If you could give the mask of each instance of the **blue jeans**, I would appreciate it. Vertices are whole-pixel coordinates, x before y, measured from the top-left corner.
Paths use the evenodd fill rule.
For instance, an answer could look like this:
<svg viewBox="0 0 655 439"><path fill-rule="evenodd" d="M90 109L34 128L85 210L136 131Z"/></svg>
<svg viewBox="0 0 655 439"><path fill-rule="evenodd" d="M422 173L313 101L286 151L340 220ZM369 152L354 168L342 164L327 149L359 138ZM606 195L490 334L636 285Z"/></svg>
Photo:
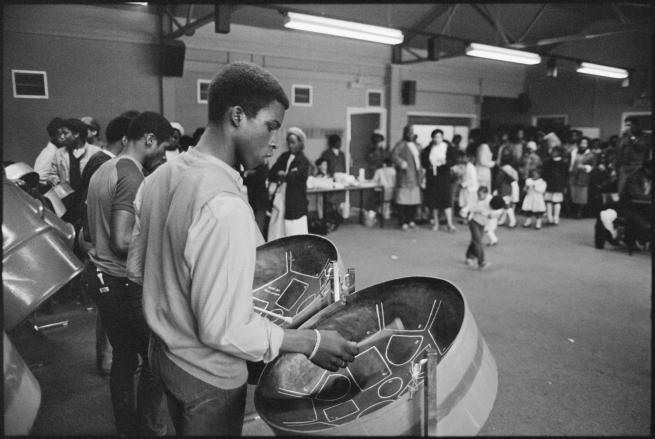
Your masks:
<svg viewBox="0 0 655 439"><path fill-rule="evenodd" d="M152 346L151 361L154 370L162 380L168 401L168 407L177 435L230 436L240 436L242 432L247 389L247 383L238 388L226 390L215 387L187 373L167 357L161 342L154 335L151 339Z"/></svg>
<svg viewBox="0 0 655 439"><path fill-rule="evenodd" d="M141 286L130 281L126 278L119 278L102 273L102 283L96 274L94 265L90 263L88 277L92 295L98 307L100 316L113 350L113 357L110 376L110 391L117 430L119 435L153 435L158 436L166 434L166 424L162 405L163 397L162 385L157 376L153 374L148 361L148 344L150 331L145 320L142 309L142 291ZM135 380L138 376L138 385L135 390Z"/></svg>
<svg viewBox="0 0 655 439"><path fill-rule="evenodd" d="M466 259L477 259L479 266L483 266L485 257L484 252L484 248L482 242L484 231L484 226L481 225L470 219L469 223L469 227L471 235L471 241L467 250L466 255Z"/></svg>

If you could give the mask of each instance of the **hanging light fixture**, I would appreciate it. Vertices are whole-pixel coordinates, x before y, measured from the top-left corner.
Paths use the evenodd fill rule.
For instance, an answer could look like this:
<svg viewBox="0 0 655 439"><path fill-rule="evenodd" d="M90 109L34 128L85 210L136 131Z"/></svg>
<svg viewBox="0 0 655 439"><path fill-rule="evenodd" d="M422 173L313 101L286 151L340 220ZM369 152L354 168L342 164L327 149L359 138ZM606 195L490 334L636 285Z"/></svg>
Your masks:
<svg viewBox="0 0 655 439"><path fill-rule="evenodd" d="M628 71L624 69L589 63L585 62L581 62L578 67L576 71L582 73L611 78L618 79L623 79L628 78Z"/></svg>
<svg viewBox="0 0 655 439"><path fill-rule="evenodd" d="M541 61L541 57L537 54L523 51L476 43L470 43L466 50L466 55L509 62L531 65L539 64Z"/></svg>
<svg viewBox="0 0 655 439"><path fill-rule="evenodd" d="M297 13L288 11L284 26L287 28L349 38L362 40L379 43L394 45L402 43L404 39L403 33L399 30L390 28L370 25L348 21L334 19Z"/></svg>

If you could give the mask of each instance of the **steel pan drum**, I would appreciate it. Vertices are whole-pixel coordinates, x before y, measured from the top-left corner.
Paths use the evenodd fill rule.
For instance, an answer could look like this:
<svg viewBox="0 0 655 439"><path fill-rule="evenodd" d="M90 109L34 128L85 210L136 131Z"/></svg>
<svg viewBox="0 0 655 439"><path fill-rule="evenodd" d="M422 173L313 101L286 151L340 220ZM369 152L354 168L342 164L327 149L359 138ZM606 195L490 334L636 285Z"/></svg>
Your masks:
<svg viewBox="0 0 655 439"><path fill-rule="evenodd" d="M40 404L41 394L40 386L20 355L3 331L3 358L4 380L4 435L27 435L32 426Z"/></svg>
<svg viewBox="0 0 655 439"><path fill-rule="evenodd" d="M308 234L285 237L267 243L257 248L255 273L253 285L253 305L274 314L293 318L292 324L266 313L259 313L285 328L296 327L327 305L331 289L329 272L332 261L338 261L338 251L331 241L321 236Z"/></svg>
<svg viewBox="0 0 655 439"><path fill-rule="evenodd" d="M45 219L43 206L11 182L4 180L3 185L3 278L4 328L8 330L14 327L40 305L46 299L83 270L83 265L70 249L74 235L70 225L61 221L56 215L48 215Z"/></svg>
<svg viewBox="0 0 655 439"><path fill-rule="evenodd" d="M347 297L347 301L331 304L300 327L338 330L344 337L360 342L360 352L354 361L345 368L333 373L316 366L302 354L285 354L266 366L255 392L255 406L264 421L278 434L361 435L385 435L420 434L423 376L419 363L427 349L435 349L438 357L437 376L437 435L472 435L477 433L486 421L494 402L498 384L496 364L474 321L464 298L455 286L445 280L425 277L409 277L386 282L359 291ZM400 328L389 324L401 321ZM382 336L374 337L380 331Z"/></svg>

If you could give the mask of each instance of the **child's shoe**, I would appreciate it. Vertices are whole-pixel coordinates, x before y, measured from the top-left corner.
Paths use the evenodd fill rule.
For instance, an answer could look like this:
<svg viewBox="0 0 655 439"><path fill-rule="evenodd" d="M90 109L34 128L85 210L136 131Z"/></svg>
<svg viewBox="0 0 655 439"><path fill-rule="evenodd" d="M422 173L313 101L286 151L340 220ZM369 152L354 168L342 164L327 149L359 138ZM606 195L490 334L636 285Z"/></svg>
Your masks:
<svg viewBox="0 0 655 439"><path fill-rule="evenodd" d="M491 266L491 263L487 261L486 261L478 266L479 270L483 271L487 269Z"/></svg>
<svg viewBox="0 0 655 439"><path fill-rule="evenodd" d="M476 265L476 263L475 259L469 258L468 257L465 261L466 265L472 267Z"/></svg>
<svg viewBox="0 0 655 439"><path fill-rule="evenodd" d="M535 225L535 229L539 230L539 228L540 230L542 225L542 221L541 219L537 219Z"/></svg>
<svg viewBox="0 0 655 439"><path fill-rule="evenodd" d="M531 226L532 222L532 220L533 219L529 218L524 222L523 227L525 227L526 228Z"/></svg>

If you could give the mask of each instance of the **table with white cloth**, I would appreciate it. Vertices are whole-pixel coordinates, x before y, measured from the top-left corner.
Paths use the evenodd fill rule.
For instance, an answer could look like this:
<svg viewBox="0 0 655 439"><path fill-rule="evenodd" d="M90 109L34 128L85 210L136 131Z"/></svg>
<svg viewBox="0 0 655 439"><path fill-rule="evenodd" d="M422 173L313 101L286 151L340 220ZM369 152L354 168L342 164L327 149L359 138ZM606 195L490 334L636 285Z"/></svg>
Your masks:
<svg viewBox="0 0 655 439"><path fill-rule="evenodd" d="M384 187L380 184L374 181L363 181L356 185L328 188L307 188L307 196L316 195L322 195L323 206L327 206L326 198L329 193L350 192L372 190L378 194L378 205L381 210L384 200ZM360 210L360 223L364 224L364 216L363 201L364 197L360 196L359 208ZM384 227L384 218L380 211L380 228Z"/></svg>

